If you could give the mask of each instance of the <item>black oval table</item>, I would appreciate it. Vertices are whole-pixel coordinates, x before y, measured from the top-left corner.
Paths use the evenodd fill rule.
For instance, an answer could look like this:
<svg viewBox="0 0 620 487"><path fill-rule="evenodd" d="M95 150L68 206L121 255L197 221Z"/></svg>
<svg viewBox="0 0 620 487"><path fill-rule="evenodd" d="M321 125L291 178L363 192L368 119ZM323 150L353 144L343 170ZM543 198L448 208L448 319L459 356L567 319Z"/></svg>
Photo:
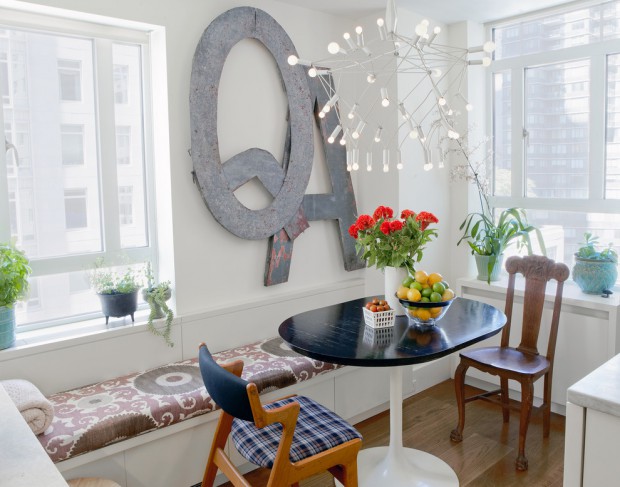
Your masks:
<svg viewBox="0 0 620 487"><path fill-rule="evenodd" d="M360 452L358 459L359 486L364 487L387 486L391 487L410 486L455 487L459 485L455 472L442 460L426 452L402 447L402 396L403 366L431 361L445 356L497 334L506 323L506 316L498 309L485 303L463 298L456 298L442 319L434 327L421 327L410 324L407 316L396 316L394 325L386 328L372 328L364 323L363 306L372 298L362 298L297 314L285 320L279 327L279 333L292 349L303 355L326 362L365 367L390 367L390 446L365 449Z"/></svg>

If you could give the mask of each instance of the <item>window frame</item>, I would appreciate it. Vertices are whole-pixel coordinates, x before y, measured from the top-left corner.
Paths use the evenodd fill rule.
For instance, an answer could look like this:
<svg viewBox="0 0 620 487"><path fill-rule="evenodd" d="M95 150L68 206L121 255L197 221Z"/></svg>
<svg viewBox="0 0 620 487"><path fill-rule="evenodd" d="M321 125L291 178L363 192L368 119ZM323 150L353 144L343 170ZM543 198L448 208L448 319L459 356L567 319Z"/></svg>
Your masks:
<svg viewBox="0 0 620 487"><path fill-rule="evenodd" d="M511 194L507 196L492 195L488 198L492 206L501 208L516 207L537 210L553 210L589 213L620 213L620 200L606 199L605 194L607 95L607 56L620 53L620 39L613 39L585 45L569 47L552 51L502 59L493 61L487 72L487 86L493 87L493 77L496 72L510 71L511 79L511 100L512 118L511 137L512 141L511 164ZM583 199L530 197L525 196L526 192L525 164L527 160L525 152L526 148L525 93L525 68L573 61L577 59L590 59L590 95L589 174L588 197ZM494 92L490 88L486 94L486 123L490 133L493 133L494 121ZM518 20L514 18L506 21L490 23L486 25L487 35L491 38L494 28L513 24ZM558 14L567 11L566 6L562 9L554 9ZM530 20L533 16L524 16L522 20ZM496 178L492 175L494 186ZM545 10L546 14L554 10ZM493 163L492 171L496 170Z"/></svg>
<svg viewBox="0 0 620 487"><path fill-rule="evenodd" d="M102 250L94 252L41 258L30 258L33 278L55 274L83 271L92 267L96 259L101 258L111 265L129 261L137 263L151 261L155 275L158 273L155 180L153 102L152 77L154 73L151 56L152 44L159 41L159 32L156 42L151 35L160 29L153 25L56 8L37 5L21 5L15 8L0 7L0 28L33 30L69 37L73 36L93 39L95 55L93 59L97 82L94 86L98 109L98 125L97 144L99 172L99 207L101 215ZM112 48L115 43L128 43L140 45L142 94L144 163L145 208L147 212L146 227L146 246L122 249L120 234L120 224L116 154L115 107L113 75ZM94 313L71 316L20 325L19 330L25 331L85 320L101 314ZM0 241L9 241L11 234L10 226L9 199L0 197ZM0 194L8 194L8 184L5 153L0 150ZM4 112L0 109L0 127L4 127ZM110 76L100 76L108 71Z"/></svg>

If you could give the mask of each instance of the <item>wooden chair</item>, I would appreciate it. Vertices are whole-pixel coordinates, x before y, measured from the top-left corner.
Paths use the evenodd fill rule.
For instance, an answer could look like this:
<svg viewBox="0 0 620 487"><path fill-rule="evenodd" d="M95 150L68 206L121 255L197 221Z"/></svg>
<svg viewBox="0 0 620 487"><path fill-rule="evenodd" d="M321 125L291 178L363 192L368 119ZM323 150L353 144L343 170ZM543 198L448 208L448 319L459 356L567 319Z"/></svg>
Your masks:
<svg viewBox="0 0 620 487"><path fill-rule="evenodd" d="M201 487L212 487L218 467L235 486L250 486L225 453L224 449L230 433L237 449L249 462L262 467L271 468L268 487L298 486L300 480L327 470L345 486L357 487L357 455L361 447L361 436L358 431L337 415L309 398L302 396L290 396L262 406L256 385L241 379L243 364L241 360L228 363L221 366L216 363L203 342L199 349L199 364L208 394L222 410L205 470Z"/></svg>
<svg viewBox="0 0 620 487"><path fill-rule="evenodd" d="M451 440L461 442L465 419L465 403L478 399L488 399L492 396L499 394L505 424L509 421L510 411L508 389L508 380L518 381L521 386L520 422L518 455L516 465L517 470L528 470L528 461L525 455L525 441L533 404L534 382L544 375L544 398L541 407L543 414L543 436L548 438L550 430L550 409L553 365L564 282L569 277L569 269L565 264L557 263L543 256L527 256L522 258L518 257L510 257L506 263L509 279L505 308L507 323L502 332L500 346L472 349L460 353L460 362L455 373L455 386L459 417L458 425L451 433ZM500 377L500 389L465 398L464 393L464 382L466 372L469 366ZM518 272L525 277L525 283L522 332L520 345L515 348L509 346L514 296L515 277ZM556 279L557 285L546 355L540 355L537 346L545 297L546 284L551 279Z"/></svg>

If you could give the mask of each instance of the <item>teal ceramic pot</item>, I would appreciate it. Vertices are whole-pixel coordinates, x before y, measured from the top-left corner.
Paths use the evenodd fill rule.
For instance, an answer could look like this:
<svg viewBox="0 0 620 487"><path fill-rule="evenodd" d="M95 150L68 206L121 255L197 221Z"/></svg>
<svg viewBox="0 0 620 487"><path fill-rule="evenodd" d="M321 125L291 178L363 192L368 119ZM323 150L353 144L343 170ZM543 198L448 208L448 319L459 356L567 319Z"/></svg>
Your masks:
<svg viewBox="0 0 620 487"><path fill-rule="evenodd" d="M618 275L617 268L617 264L613 262L587 259L580 258L575 255L575 264L572 271L572 278L584 293L589 294L600 294L605 290L611 290L615 284Z"/></svg>
<svg viewBox="0 0 620 487"><path fill-rule="evenodd" d="M476 254L474 254L478 273L477 279L485 281L498 281L500 278L500 273L502 268L503 258L503 254L495 257L496 259L489 280L488 275L489 277L488 267L491 256Z"/></svg>
<svg viewBox="0 0 620 487"><path fill-rule="evenodd" d="M16 337L15 328L16 328L15 323L14 307L8 307L0 306L0 350L8 348L14 345Z"/></svg>

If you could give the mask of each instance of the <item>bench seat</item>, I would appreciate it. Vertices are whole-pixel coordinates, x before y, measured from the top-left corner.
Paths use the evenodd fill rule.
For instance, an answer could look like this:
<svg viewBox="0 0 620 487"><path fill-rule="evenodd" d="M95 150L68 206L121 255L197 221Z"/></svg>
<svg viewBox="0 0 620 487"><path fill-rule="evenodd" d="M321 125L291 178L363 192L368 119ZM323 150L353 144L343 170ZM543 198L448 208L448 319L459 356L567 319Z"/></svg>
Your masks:
<svg viewBox="0 0 620 487"><path fill-rule="evenodd" d="M54 418L51 426L38 439L54 463L60 462L148 432L162 428L215 410L216 406L207 393L202 380L196 358L165 365L143 372L135 373L48 396L54 407ZM256 384L261 394L295 384L338 369L343 366L314 360L292 351L280 338L276 337L213 354L214 358L221 363L241 359L244 363L243 378Z"/></svg>

